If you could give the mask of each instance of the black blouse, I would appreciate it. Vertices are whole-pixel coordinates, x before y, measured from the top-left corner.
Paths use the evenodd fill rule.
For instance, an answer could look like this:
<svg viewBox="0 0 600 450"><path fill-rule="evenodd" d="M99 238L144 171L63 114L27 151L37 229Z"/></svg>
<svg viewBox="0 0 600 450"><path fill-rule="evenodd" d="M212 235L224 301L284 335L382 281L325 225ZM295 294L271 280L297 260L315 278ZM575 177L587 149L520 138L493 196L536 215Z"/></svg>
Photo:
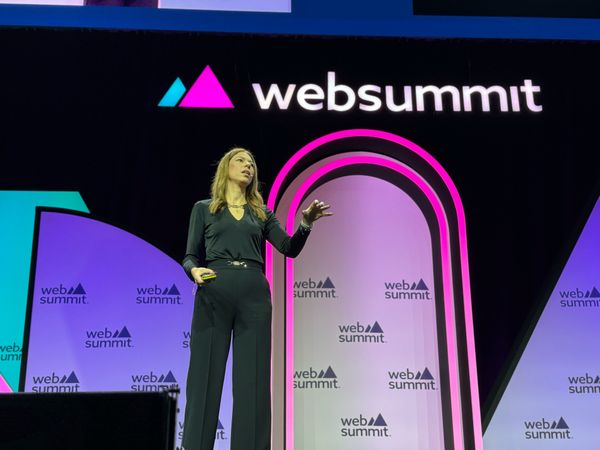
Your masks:
<svg viewBox="0 0 600 450"><path fill-rule="evenodd" d="M204 267L205 263L218 259L246 259L264 263L262 255L262 247L265 239L269 241L278 251L288 257L296 258L304 246L310 231L307 227L299 226L293 236L289 236L271 210L265 207L267 218L263 221L256 217L248 204L244 205L244 215L239 221L233 216L227 207L223 207L220 211L213 215L208 210L210 199L195 202L192 210L189 227L186 253L182 264L187 275L193 280L191 269L195 267Z"/></svg>

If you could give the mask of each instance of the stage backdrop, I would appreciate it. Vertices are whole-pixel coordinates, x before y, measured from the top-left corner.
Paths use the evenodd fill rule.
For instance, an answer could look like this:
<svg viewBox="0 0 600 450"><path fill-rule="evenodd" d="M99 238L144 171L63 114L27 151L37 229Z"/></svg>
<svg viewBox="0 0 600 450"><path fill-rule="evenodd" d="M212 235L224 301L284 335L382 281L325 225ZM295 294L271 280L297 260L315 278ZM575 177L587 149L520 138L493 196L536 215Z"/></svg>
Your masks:
<svg viewBox="0 0 600 450"><path fill-rule="evenodd" d="M512 350L537 307L547 300L599 193L597 170L600 160L595 144L596 110L600 95L594 88L599 73L596 44L444 40L285 38L241 35L237 36L59 30L1 30L4 65L0 81L11 88L3 93L0 181L2 190L77 191L94 216L85 220L100 221L146 242L165 262L156 277L162 282L135 287L169 290L175 285L182 296L191 295L191 286L180 287L177 263L183 256L189 211L196 200L206 198L215 160L232 145L244 145L255 152L267 195L282 167L296 151L315 139L341 130L368 129L394 133L426 149L446 169L460 193L466 214L479 386L485 414L493 410L495 388L512 358ZM85 304L78 317L64 322L61 333L72 333L69 342L76 346L81 335L71 331L85 324L80 333L118 333L123 342L157 332L170 318L143 322L143 330L120 317L88 325ZM185 375L158 365L132 375L181 382ZM86 291L90 290L72 271L69 280L53 279L44 289ZM84 376L65 363L52 369L64 384ZM588 442L594 430L563 416L569 427L578 427L578 442ZM543 423L556 415L540 406L525 419ZM427 371L436 379L435 365L426 361L407 365L406 371ZM146 273L143 265L129 264L123 268L132 280ZM33 387L34 352L21 385ZM2 348L13 353L21 339L7 335ZM170 313L182 313L177 323L182 334L188 325L184 306ZM58 252L74 235L64 234L53 244ZM41 283L31 281L31 301L41 294ZM391 196L391 210L397 215L402 199ZM369 261L360 260L371 279L378 279L377 271L369 272ZM313 368L328 371L330 363L316 361ZM115 363L110 378L128 367ZM32 307L31 324L42 318ZM598 315L598 308L587 306L586 314ZM53 378L51 373L39 372L36 379ZM362 412L376 420L380 410ZM185 368L187 355L183 352L178 364ZM357 218L362 214L361 203L355 202ZM377 234L377 221L366 231ZM109 289L113 281L105 280L102 289ZM3 214L2 221L15 220L11 215ZM522 422L512 432L522 434ZM354 410L343 416L357 418ZM372 325L365 316L360 324ZM390 372L405 371L396 365ZM574 396L564 401L582 401Z"/></svg>

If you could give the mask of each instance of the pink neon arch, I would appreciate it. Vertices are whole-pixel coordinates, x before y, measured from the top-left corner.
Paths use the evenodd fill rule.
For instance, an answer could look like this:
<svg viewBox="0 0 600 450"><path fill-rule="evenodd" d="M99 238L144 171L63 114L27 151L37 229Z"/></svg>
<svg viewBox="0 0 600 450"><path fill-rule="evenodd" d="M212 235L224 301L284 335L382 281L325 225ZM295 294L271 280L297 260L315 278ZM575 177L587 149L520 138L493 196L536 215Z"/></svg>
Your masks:
<svg viewBox="0 0 600 450"><path fill-rule="evenodd" d="M475 350L473 334L473 323L471 311L471 299L466 238L466 226L463 207L457 189L448 174L436 160L418 145L402 137L382 131L363 129L356 129L332 133L310 143L297 152L284 166L277 177L268 198L267 206L273 209L284 179L290 171L306 154L327 143L337 140L352 137L372 137L387 140L401 145L414 152L427 162L440 176L449 190L457 213L464 311L467 345L468 368L470 380L471 402L475 449L483 450L475 357ZM443 207L429 186L415 174L409 171L406 167L388 160L375 157L353 157L321 168L305 181L294 197L287 220L287 232L293 232L295 213L299 206L301 199L313 182L335 167L352 164L373 164L388 167L405 175L422 188L431 202L437 217L439 212L445 220L437 221L445 226L446 231L441 237L440 243L448 245L448 233ZM293 449L293 391L290 387L290 383L286 383L286 421L287 449ZM460 423L460 411L456 409L458 405L457 393L451 389L451 402L454 428ZM286 288L287 302L294 298L291 282L293 278L293 260L287 259L286 268L290 276ZM267 277L272 285L272 275L273 251L271 245L266 246L266 269ZM286 348L288 360L293 361L293 334L288 333ZM449 271L443 275L445 300L450 299L452 293L447 291L451 283ZM449 366L456 369L451 371L451 386L458 386L457 374L456 358L452 358ZM455 448L462 448L462 433L454 429ZM286 325L293 329L293 307L288 309ZM452 335L448 342L449 347L455 352L456 337ZM286 380L291 376L292 364L286 364ZM446 320L452 318L453 308L446 307ZM449 265L449 257L450 251L448 246L448 251L441 254ZM450 328L454 335L454 327L447 327L447 334Z"/></svg>

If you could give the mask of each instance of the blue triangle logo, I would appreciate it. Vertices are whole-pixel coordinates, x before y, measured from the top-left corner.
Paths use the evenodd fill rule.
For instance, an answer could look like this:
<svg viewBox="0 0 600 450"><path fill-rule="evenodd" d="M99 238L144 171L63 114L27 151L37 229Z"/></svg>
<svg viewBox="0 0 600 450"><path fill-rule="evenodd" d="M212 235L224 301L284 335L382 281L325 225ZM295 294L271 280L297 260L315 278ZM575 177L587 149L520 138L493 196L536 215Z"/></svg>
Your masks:
<svg viewBox="0 0 600 450"><path fill-rule="evenodd" d="M78 295L85 295L86 293L86 292L83 287L81 283L79 283L73 292L73 294Z"/></svg>
<svg viewBox="0 0 600 450"><path fill-rule="evenodd" d="M220 420L221 419L218 419L217 430L223 430L224 428Z"/></svg>
<svg viewBox="0 0 600 450"><path fill-rule="evenodd" d="M164 382L172 383L176 383L177 382L173 374L172 375L172 371L169 371L165 378L164 377Z"/></svg>
<svg viewBox="0 0 600 450"><path fill-rule="evenodd" d="M180 293L175 284L174 283L170 289L169 288L168 295L180 295Z"/></svg>
<svg viewBox="0 0 600 450"><path fill-rule="evenodd" d="M421 380L432 380L434 379L427 367L426 367L421 375Z"/></svg>
<svg viewBox="0 0 600 450"><path fill-rule="evenodd" d="M424 279L420 279L420 280L415 289L418 290L429 290L429 289L423 280Z"/></svg>
<svg viewBox="0 0 600 450"><path fill-rule="evenodd" d="M331 367L332 366L329 366L324 375L323 378L337 378L337 376Z"/></svg>
<svg viewBox="0 0 600 450"><path fill-rule="evenodd" d="M370 331L372 333L383 333L383 331L381 327L378 323L377 320L372 327Z"/></svg>
<svg viewBox="0 0 600 450"><path fill-rule="evenodd" d="M596 287L593 287L590 297L595 298L600 298L600 293Z"/></svg>
<svg viewBox="0 0 600 450"><path fill-rule="evenodd" d="M384 419L381 414L379 414L376 419L374 424L372 425L377 426L387 426L387 424L385 420Z"/></svg>
<svg viewBox="0 0 600 450"><path fill-rule="evenodd" d="M120 332L118 336L118 337L123 338L131 338L131 336L126 326L124 326L122 330Z"/></svg>
<svg viewBox="0 0 600 450"><path fill-rule="evenodd" d="M161 107L175 107L179 102L185 93L186 89L182 81L178 77L173 83L164 95L157 106Z"/></svg>
<svg viewBox="0 0 600 450"><path fill-rule="evenodd" d="M75 384L79 383L79 381L74 371L73 370L67 379L66 378L66 383L75 383Z"/></svg>
<svg viewBox="0 0 600 450"><path fill-rule="evenodd" d="M328 276L322 286L322 288L326 288L331 289L335 288L335 287L330 278Z"/></svg>
<svg viewBox="0 0 600 450"><path fill-rule="evenodd" d="M565 421L563 417L561 417L557 425L556 424L556 429L569 429L569 427Z"/></svg>

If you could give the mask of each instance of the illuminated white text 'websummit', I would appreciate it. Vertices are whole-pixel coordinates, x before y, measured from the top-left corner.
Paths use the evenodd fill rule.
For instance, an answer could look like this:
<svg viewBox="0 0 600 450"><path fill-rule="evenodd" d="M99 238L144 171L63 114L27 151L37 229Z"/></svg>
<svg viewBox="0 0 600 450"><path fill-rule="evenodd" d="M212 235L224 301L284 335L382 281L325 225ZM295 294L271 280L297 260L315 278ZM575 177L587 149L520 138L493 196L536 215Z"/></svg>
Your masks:
<svg viewBox="0 0 600 450"><path fill-rule="evenodd" d="M298 106L309 111L318 111L323 110L345 112L357 106L361 111L374 112L385 108L392 112L421 112L432 107L436 111L450 110L454 112L481 110L489 113L493 108L502 112L519 112L523 109L533 112L541 112L543 107L535 98L541 91L541 87L533 84L532 80L525 79L522 85L504 87L499 85L485 86L478 85L457 87L450 85L439 86L431 85L404 86L400 88L390 85L382 86L371 84L360 86L357 91L350 86L336 83L336 73L330 70L327 74L327 88L311 83L302 85L288 84L284 91L278 84L272 83L265 92L261 84L253 82L252 86L260 108L266 110L276 107L280 110L287 110L292 104L294 99Z"/></svg>

